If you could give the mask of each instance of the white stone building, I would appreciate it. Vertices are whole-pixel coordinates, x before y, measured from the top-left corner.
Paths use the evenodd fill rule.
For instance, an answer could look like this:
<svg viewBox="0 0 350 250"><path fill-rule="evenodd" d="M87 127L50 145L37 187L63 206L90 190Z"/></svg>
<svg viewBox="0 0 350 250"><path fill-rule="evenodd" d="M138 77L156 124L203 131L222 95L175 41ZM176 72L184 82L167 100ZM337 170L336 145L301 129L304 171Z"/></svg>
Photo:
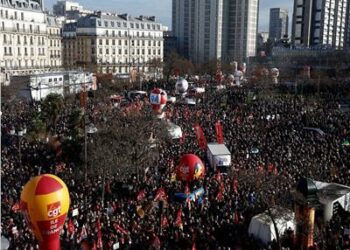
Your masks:
<svg viewBox="0 0 350 250"><path fill-rule="evenodd" d="M47 19L48 41L48 51L49 63L50 67L54 68L63 66L62 65L62 35L61 37L62 23L59 19L53 16L47 15Z"/></svg>
<svg viewBox="0 0 350 250"><path fill-rule="evenodd" d="M133 18L126 14L121 15L97 12L94 14L79 18L76 23L68 23L63 26L63 34L64 66L69 67L82 67L87 68L91 71L100 73L127 74L135 70L142 74L154 74L154 71L161 73L159 68L155 62L163 60L163 25L155 21L155 17L148 17L142 16Z"/></svg>
<svg viewBox="0 0 350 250"><path fill-rule="evenodd" d="M54 27L48 24L47 16L43 11L42 0L23 0L19 1L9 0L0 0L0 66L7 76L7 80L12 75L23 75L35 72L44 72L53 67L60 67L61 63L60 54L56 54L55 60L51 60L50 55L50 51L58 51L57 39L58 41L57 32L58 27ZM49 47L51 39L56 41L54 48ZM8 82L2 82L0 84L7 84ZM5 77L0 77L1 80Z"/></svg>

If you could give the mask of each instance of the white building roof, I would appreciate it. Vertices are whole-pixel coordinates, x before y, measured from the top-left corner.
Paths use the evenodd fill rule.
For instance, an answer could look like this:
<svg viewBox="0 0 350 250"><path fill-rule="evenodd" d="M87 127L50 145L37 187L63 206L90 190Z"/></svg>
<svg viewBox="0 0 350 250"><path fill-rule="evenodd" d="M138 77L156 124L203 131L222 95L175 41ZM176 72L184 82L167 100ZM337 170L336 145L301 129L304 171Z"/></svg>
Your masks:
<svg viewBox="0 0 350 250"><path fill-rule="evenodd" d="M208 148L213 155L224 155L231 154L227 147L223 144L212 143L208 143Z"/></svg>

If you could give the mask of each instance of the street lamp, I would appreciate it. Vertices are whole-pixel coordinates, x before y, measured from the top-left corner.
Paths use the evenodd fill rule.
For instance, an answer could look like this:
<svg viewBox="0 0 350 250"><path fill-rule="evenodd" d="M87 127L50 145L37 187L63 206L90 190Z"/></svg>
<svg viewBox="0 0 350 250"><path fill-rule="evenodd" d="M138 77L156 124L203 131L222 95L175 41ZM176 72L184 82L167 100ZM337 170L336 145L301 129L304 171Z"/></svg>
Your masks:
<svg viewBox="0 0 350 250"><path fill-rule="evenodd" d="M26 128L24 129L20 129L17 133L18 140L18 144L19 160L19 165L21 168L22 164L21 157L22 157L21 152L21 141L22 137L26 134Z"/></svg>

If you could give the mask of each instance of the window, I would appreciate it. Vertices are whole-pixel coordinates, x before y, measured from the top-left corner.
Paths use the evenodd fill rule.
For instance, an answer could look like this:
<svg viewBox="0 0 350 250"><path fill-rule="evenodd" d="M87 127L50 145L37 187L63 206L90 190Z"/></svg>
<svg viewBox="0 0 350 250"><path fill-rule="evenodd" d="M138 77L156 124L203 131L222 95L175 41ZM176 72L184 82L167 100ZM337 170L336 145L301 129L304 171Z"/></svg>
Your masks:
<svg viewBox="0 0 350 250"><path fill-rule="evenodd" d="M7 43L7 35L5 33L3 36L3 42L6 43Z"/></svg>
<svg viewBox="0 0 350 250"><path fill-rule="evenodd" d="M128 45L128 41L126 39L124 44L127 45Z"/></svg>
<svg viewBox="0 0 350 250"><path fill-rule="evenodd" d="M99 45L102 45L103 43L102 39L99 40Z"/></svg>
<svg viewBox="0 0 350 250"><path fill-rule="evenodd" d="M113 24L115 23L111 21L111 27L114 27L115 24Z"/></svg>
<svg viewBox="0 0 350 250"><path fill-rule="evenodd" d="M49 82L52 82L52 78L49 78Z"/></svg>
<svg viewBox="0 0 350 250"><path fill-rule="evenodd" d="M102 52L102 48L100 48L99 51L100 54L104 53Z"/></svg>
<svg viewBox="0 0 350 250"><path fill-rule="evenodd" d="M17 12L15 10L14 15L14 19L17 20Z"/></svg>
<svg viewBox="0 0 350 250"><path fill-rule="evenodd" d="M17 37L17 44L21 44L20 36L18 34Z"/></svg>
<svg viewBox="0 0 350 250"><path fill-rule="evenodd" d="M109 40L107 38L106 43L106 45L109 45Z"/></svg>
<svg viewBox="0 0 350 250"><path fill-rule="evenodd" d="M19 31L20 30L19 25L19 23L16 23L16 31Z"/></svg>
<svg viewBox="0 0 350 250"><path fill-rule="evenodd" d="M24 13L21 13L21 20L24 20Z"/></svg>
<svg viewBox="0 0 350 250"><path fill-rule="evenodd" d="M122 41L120 39L118 42L118 45L122 46L121 45Z"/></svg>
<svg viewBox="0 0 350 250"><path fill-rule="evenodd" d="M108 28L108 22L106 21L104 23L106 28L107 26Z"/></svg>
<svg viewBox="0 0 350 250"><path fill-rule="evenodd" d="M99 19L98 24L98 26L101 26L101 21Z"/></svg>
<svg viewBox="0 0 350 250"><path fill-rule="evenodd" d="M109 49L106 49L106 53L108 56L109 52Z"/></svg>
<svg viewBox="0 0 350 250"><path fill-rule="evenodd" d="M113 38L112 43L112 45L115 45L115 40Z"/></svg>

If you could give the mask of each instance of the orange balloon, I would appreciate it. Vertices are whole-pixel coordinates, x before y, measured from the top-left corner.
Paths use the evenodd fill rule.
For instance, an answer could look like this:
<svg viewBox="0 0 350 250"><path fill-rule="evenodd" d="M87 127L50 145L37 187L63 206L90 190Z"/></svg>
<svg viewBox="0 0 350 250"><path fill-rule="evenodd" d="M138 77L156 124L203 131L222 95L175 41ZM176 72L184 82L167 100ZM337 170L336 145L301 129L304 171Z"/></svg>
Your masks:
<svg viewBox="0 0 350 250"><path fill-rule="evenodd" d="M37 176L29 180L24 187L21 194L21 209L29 226L32 230L39 242L40 250L60 250L60 233L62 229L69 209L70 201L68 189L64 182L56 176L48 174L43 175Z"/></svg>

